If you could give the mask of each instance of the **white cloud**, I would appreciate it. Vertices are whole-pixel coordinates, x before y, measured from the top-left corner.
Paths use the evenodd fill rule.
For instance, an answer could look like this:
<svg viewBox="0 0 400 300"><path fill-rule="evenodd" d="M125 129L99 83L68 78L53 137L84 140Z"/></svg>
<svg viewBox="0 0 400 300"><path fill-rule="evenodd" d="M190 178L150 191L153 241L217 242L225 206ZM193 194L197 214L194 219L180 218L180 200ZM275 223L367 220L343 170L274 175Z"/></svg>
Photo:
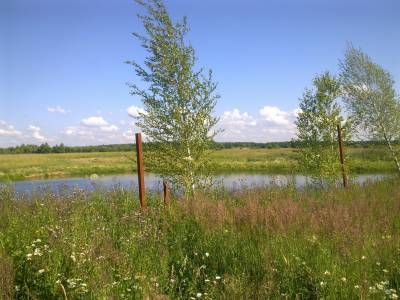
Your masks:
<svg viewBox="0 0 400 300"><path fill-rule="evenodd" d="M124 138L120 132L120 128L117 126L106 121L103 117L97 116L93 116L81 120L80 124L74 126L70 126L65 129L62 133L64 135L63 139L70 144L79 145L84 145L104 143L106 144L121 143L125 142Z"/></svg>
<svg viewBox="0 0 400 300"><path fill-rule="evenodd" d="M57 107L49 107L47 108L48 112L53 113L67 114L66 113L68 112L65 109L60 106L55 106Z"/></svg>
<svg viewBox="0 0 400 300"><path fill-rule="evenodd" d="M46 138L42 135L40 131L42 130L38 127L31 125L29 125L28 130L32 132L32 137L37 140L42 142L46 140Z"/></svg>
<svg viewBox="0 0 400 300"><path fill-rule="evenodd" d="M146 114L146 111L143 109L139 107L133 105L133 106L128 107L126 111L127 111L127 112L130 116L135 118L139 117L140 114Z"/></svg>
<svg viewBox="0 0 400 300"><path fill-rule="evenodd" d="M240 126L253 126L257 125L257 123L255 119L246 112L242 113L237 109L236 108L231 111L228 111L224 112L221 118L220 122L226 124L230 124Z"/></svg>
<svg viewBox="0 0 400 300"><path fill-rule="evenodd" d="M122 134L122 135L126 140L131 142L132 143L135 139L135 135L134 130L129 129L125 131Z"/></svg>
<svg viewBox="0 0 400 300"><path fill-rule="evenodd" d="M279 109L278 107L274 106L264 106L259 112L262 117L267 121L278 125L288 125L290 122L289 118L290 120L291 113L286 112Z"/></svg>
<svg viewBox="0 0 400 300"><path fill-rule="evenodd" d="M90 117L88 118L84 119L80 122L85 126L92 127L94 127L108 126L108 123L102 118L104 117Z"/></svg>
<svg viewBox="0 0 400 300"><path fill-rule="evenodd" d="M116 126L114 125L110 125L108 126L104 126L100 127L100 130L104 132L115 132L119 130L120 129Z"/></svg>
<svg viewBox="0 0 400 300"><path fill-rule="evenodd" d="M4 121L1 121L0 119L0 137L19 137L23 134L22 133L14 128L14 126L8 124Z"/></svg>
<svg viewBox="0 0 400 300"><path fill-rule="evenodd" d="M273 106L265 106L259 110L259 116L253 116L245 112L241 113L238 109L224 112L218 125L224 131L216 136L216 141L237 141L260 142L280 141L289 140L295 136L296 130L294 122L299 110L285 111Z"/></svg>

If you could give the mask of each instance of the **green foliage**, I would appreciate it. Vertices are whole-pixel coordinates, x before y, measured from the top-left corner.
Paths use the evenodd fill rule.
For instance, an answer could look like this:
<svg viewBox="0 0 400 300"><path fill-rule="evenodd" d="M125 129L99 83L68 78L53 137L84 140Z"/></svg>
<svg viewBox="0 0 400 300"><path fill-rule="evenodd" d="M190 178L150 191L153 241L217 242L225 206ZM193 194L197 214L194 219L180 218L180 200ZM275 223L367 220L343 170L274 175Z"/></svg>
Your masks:
<svg viewBox="0 0 400 300"><path fill-rule="evenodd" d="M145 31L145 35L135 34L148 54L143 67L134 61L129 63L134 66L136 73L148 86L144 89L135 84L130 85L132 94L141 97L145 111L140 113L137 121L137 125L155 146L145 155L150 158L150 168L167 179L177 188L182 188L187 195L191 194L207 177L208 150L213 137L216 133L212 130L218 120L212 115L218 96L213 95L217 85L213 82L211 70L206 77L202 71L195 71L196 56L193 47L185 41L185 36L188 31L188 27L185 19L180 23L174 24L161 0L153 0L145 1L137 0L136 2L146 9L147 15L139 17L143 23Z"/></svg>
<svg viewBox="0 0 400 300"><path fill-rule="evenodd" d="M297 137L302 146L300 150L299 163L301 167L307 174L311 174L313 179L316 183L321 184L328 182L335 182L340 171L340 165L338 153L337 130L337 126L344 120L341 116L341 109L337 101L341 94L341 87L339 81L327 72L314 78L313 83L315 90L311 90L307 89L300 100L300 112L297 117L296 124L298 132ZM344 140L348 140L349 125L348 121L344 129Z"/></svg>
<svg viewBox="0 0 400 300"><path fill-rule="evenodd" d="M355 49L351 44L346 51L344 61L340 63L341 71L341 79L344 91L343 98L355 124L359 129L361 136L366 136L371 139L385 142L396 164L398 170L400 173L400 164L398 160L398 155L393 147L393 142L400 140L400 103L397 95L394 89L394 81L390 73L386 71L380 66L372 61L370 57L359 49Z"/></svg>

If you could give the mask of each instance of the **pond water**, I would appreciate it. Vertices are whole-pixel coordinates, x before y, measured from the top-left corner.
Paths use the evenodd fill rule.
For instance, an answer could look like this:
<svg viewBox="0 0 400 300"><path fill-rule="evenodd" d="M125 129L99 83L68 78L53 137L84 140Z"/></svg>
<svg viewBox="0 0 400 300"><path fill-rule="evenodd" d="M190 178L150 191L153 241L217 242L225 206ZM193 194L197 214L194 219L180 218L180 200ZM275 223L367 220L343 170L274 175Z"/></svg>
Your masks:
<svg viewBox="0 0 400 300"><path fill-rule="evenodd" d="M83 190L90 191L94 190L96 187L109 188L119 185L125 188L130 188L137 189L137 174L129 175L100 176L94 179L90 178L69 178L22 181L18 181L11 184L17 193L23 193L39 192L42 190L50 191L54 193L64 193L78 188ZM287 185L289 183L293 183L298 187L303 187L308 177L300 175L291 176L283 175L253 174L226 174L216 176L216 180L230 190L237 190L247 186L266 186L274 184L281 186ZM145 174L145 183L146 189L159 192L162 188L162 182L159 176L152 174ZM378 173L373 175L360 175L353 179L360 184L369 180L376 181L386 176Z"/></svg>

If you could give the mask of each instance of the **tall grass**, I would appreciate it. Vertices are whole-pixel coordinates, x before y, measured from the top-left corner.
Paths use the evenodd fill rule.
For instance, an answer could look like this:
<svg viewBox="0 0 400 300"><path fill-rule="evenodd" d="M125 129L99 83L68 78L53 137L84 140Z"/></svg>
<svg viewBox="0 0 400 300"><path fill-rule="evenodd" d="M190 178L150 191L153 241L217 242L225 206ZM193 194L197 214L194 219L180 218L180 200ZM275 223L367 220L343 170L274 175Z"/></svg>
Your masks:
<svg viewBox="0 0 400 300"><path fill-rule="evenodd" d="M396 181L389 180L361 186L354 185L347 192L340 189L318 190L311 189L297 190L292 186L285 187L245 188L236 192L230 192L221 188L187 201L174 201L164 210L158 194L149 195L150 206L145 212L139 209L137 199L133 192L116 187L111 190L98 190L90 194L79 191L61 196L50 194L33 195L28 199L21 198L9 189L0 190L0 297L24 299L262 299L270 298L299 299L396 299L400 291L400 187Z"/></svg>

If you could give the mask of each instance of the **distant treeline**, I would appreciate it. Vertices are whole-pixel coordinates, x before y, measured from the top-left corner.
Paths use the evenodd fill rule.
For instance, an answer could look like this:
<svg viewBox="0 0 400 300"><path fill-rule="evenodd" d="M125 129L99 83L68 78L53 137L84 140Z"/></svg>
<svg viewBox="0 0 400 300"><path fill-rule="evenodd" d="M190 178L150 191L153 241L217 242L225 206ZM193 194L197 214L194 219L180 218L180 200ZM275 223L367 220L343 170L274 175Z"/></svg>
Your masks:
<svg viewBox="0 0 400 300"><path fill-rule="evenodd" d="M96 152L125 152L132 151L136 148L134 144L115 144L107 145L85 146L66 146L62 143L58 145L51 146L47 143L39 145L23 144L18 146L5 148L0 148L0 154L24 154L47 153L73 153ZM220 149L243 148L263 149L286 148L301 148L301 144L296 141L286 141L282 142L270 142L266 143L246 142L212 142L211 148L216 150ZM373 141L353 141L347 143L347 146L365 148L383 145L383 142ZM143 148L148 149L154 146L150 143L145 143Z"/></svg>

